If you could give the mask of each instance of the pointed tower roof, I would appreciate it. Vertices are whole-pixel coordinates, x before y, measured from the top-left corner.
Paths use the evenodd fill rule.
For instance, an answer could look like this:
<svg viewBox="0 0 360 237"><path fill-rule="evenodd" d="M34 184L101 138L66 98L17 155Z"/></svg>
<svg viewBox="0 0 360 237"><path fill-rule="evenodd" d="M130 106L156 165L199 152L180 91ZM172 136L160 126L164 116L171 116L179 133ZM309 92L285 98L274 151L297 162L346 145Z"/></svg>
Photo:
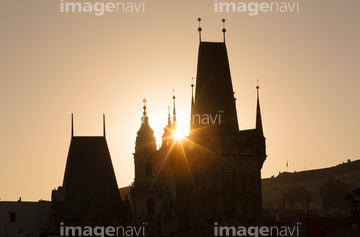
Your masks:
<svg viewBox="0 0 360 237"><path fill-rule="evenodd" d="M256 128L257 134L263 137L264 137L263 132L262 120L261 115L260 107L259 96L259 87L258 84L256 88L257 90L257 104L256 121Z"/></svg>
<svg viewBox="0 0 360 237"><path fill-rule="evenodd" d="M195 97L195 102L192 113L191 118L190 134L196 134L202 136L235 136L239 133L239 128L235 103L234 95L231 78L227 52L225 42L200 42L199 48ZM211 117L213 120L206 124L206 120L202 120L205 116ZM197 116L200 116L200 120Z"/></svg>
<svg viewBox="0 0 360 237"><path fill-rule="evenodd" d="M121 214L121 208L122 204L110 155L107 143L104 136L72 136L67 159L63 182L64 203L62 216L65 223L81 223L88 208L90 203L96 199L100 199L104 200L106 207L111 210L114 218L119 218Z"/></svg>

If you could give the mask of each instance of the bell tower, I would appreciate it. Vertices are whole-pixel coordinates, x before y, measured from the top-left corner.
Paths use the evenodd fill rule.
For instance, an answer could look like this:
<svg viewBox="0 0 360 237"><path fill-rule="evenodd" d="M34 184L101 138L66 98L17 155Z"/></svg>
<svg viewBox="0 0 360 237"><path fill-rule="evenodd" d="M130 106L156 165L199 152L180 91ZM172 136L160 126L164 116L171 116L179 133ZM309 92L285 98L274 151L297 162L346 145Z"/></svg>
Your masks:
<svg viewBox="0 0 360 237"><path fill-rule="evenodd" d="M160 220L166 216L163 207L168 197L168 188L176 189L174 185L175 181L170 168L168 164L167 159L169 156L168 152L173 134L172 129L173 129L169 113L168 124L164 130L163 140L161 148L157 151L156 141L154 136L154 132L149 125L149 118L146 111L146 100L144 99L143 114L141 121L141 126L137 134L135 145L134 161L135 169L135 175L134 184L131 190L131 194L133 217L136 225L140 226L146 224L146 236L155 235L160 227Z"/></svg>
<svg viewBox="0 0 360 237"><path fill-rule="evenodd" d="M134 186L131 191L132 203L134 218L140 220L146 216L148 212L152 213L154 211L148 210L148 206L144 205L144 199L146 203L149 198L146 197L148 189L149 189L153 181L154 173L154 167L156 147L156 140L154 136L154 132L151 128L149 124L149 119L147 115L146 108L146 99L144 99L143 114L141 118L141 126L137 133L135 145L134 161L135 173ZM153 210L153 207L149 208Z"/></svg>

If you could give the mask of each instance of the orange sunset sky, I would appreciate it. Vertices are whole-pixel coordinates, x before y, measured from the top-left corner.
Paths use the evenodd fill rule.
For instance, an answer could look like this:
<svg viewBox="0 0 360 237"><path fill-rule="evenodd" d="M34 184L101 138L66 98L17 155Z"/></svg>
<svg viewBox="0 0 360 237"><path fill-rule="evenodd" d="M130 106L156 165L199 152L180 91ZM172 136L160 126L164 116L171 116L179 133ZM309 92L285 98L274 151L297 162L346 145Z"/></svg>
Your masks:
<svg viewBox="0 0 360 237"><path fill-rule="evenodd" d="M226 19L226 40L240 129L255 128L256 90L256 80L259 79L261 109L268 156L262 170L262 177L270 177L286 170L286 161L290 172L333 166L349 159L359 159L360 109L359 103L360 87L360 13L360 0L307 0L295 1L299 6L299 12L260 12L255 17L243 12L214 12L214 0L184 0L180 1L156 0L132 1L145 4L145 11L136 13L110 12L98 17L91 13L60 13L60 0L0 0L0 7L0 109L0 201L16 201L20 197L25 201L50 200L51 190L62 184L71 134L70 117L73 112L75 136L102 136L102 114L106 113L106 136L119 187L130 185L134 177L133 156L136 134L139 128L143 102L146 97L150 125L155 131L158 143L167 122L167 107L172 104L172 90L175 89L177 116L179 128L186 135L189 126L191 91L191 78L196 76L197 55L199 42L197 17L202 17L202 41L222 41L222 18Z"/></svg>

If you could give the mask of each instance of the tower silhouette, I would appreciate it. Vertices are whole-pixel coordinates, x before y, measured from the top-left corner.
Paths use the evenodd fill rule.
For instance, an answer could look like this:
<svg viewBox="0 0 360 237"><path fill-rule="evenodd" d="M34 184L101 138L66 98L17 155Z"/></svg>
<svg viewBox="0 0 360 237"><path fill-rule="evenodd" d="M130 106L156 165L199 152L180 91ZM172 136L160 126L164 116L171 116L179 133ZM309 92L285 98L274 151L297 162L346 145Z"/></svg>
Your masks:
<svg viewBox="0 0 360 237"><path fill-rule="evenodd" d="M105 135L105 116L103 116L104 124L103 136L74 136L73 119L72 116L71 135L71 140L66 165L64 176L62 189L57 190L61 192L59 202L61 203L60 214L60 220L66 225L77 225L81 226L92 225L107 225L122 224L126 223L127 208L121 199Z"/></svg>
<svg viewBox="0 0 360 237"><path fill-rule="evenodd" d="M200 40L197 70L195 98L192 99L190 135L181 141L175 142L170 156L172 168L176 177L177 223L178 236L214 236L214 223L225 226L247 226L256 224L262 217L261 172L262 165L266 158L265 145L261 117L259 97L257 97L256 128L247 130L239 130L235 101L225 40L225 28L223 28L224 42L204 42Z"/></svg>
<svg viewBox="0 0 360 237"><path fill-rule="evenodd" d="M134 156L135 172L134 184L131 190L131 194L133 218L136 225L142 225L146 222L146 236L159 236L161 231L161 226L172 220L175 213L175 198L169 193L176 193L175 186L175 178L169 164L169 154L172 144L172 139L177 118L173 118L173 125L170 116L170 106L168 109L168 122L165 128L160 149L156 150L156 142L153 131L150 126L146 110L146 100L144 99L144 110L140 128L137 133ZM175 116L175 107L173 111Z"/></svg>
<svg viewBox="0 0 360 237"><path fill-rule="evenodd" d="M214 235L214 223L225 226L243 226L256 225L262 217L261 169L266 156L259 97L259 89L257 85L257 103L255 129L239 130L238 120L225 39L226 28L224 24L223 33L224 42L203 42L201 36L200 17L199 20L199 46L195 93L193 82L191 86L192 91L190 119L190 135L182 139L177 139L174 134L178 128L176 127L175 94L173 98L173 118L171 122L170 107L168 109L168 121L163 134L161 147L156 151L155 139L144 108L143 122L137 134L134 157L135 167L135 175L134 186L131 192L134 218L138 224L145 221L151 224L147 235L160 236L166 224L176 221L177 225L175 232L179 237L205 237ZM146 175L149 167L151 163L151 176ZM172 216L176 206L176 219Z"/></svg>

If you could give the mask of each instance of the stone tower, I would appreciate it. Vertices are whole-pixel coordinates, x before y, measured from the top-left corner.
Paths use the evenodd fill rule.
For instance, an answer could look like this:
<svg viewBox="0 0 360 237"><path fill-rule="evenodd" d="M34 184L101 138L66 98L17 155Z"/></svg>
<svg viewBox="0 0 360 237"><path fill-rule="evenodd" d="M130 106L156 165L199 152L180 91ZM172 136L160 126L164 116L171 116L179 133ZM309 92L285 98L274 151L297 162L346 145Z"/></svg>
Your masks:
<svg viewBox="0 0 360 237"><path fill-rule="evenodd" d="M61 221L68 225L77 225L81 226L92 225L101 225L105 226L119 224L124 224L128 223L127 217L128 213L127 206L121 199L107 143L105 135L105 115L104 118L104 132L103 136L74 136L73 125L71 139L63 182L63 187L59 190L59 200L56 200L61 208L58 211L61 217Z"/></svg>
<svg viewBox="0 0 360 237"><path fill-rule="evenodd" d="M171 166L176 177L177 225L178 236L214 236L214 223L220 226L247 226L256 224L262 217L261 173L262 165L266 158L265 145L265 139L263 132L260 109L259 96L257 100L256 128L248 130L239 130L237 114L225 41L225 29L223 29L224 35L224 42L204 42L200 40L198 59L195 96L192 100L190 132L189 136L179 141L175 141L171 154ZM201 27L198 31L201 35Z"/></svg>

